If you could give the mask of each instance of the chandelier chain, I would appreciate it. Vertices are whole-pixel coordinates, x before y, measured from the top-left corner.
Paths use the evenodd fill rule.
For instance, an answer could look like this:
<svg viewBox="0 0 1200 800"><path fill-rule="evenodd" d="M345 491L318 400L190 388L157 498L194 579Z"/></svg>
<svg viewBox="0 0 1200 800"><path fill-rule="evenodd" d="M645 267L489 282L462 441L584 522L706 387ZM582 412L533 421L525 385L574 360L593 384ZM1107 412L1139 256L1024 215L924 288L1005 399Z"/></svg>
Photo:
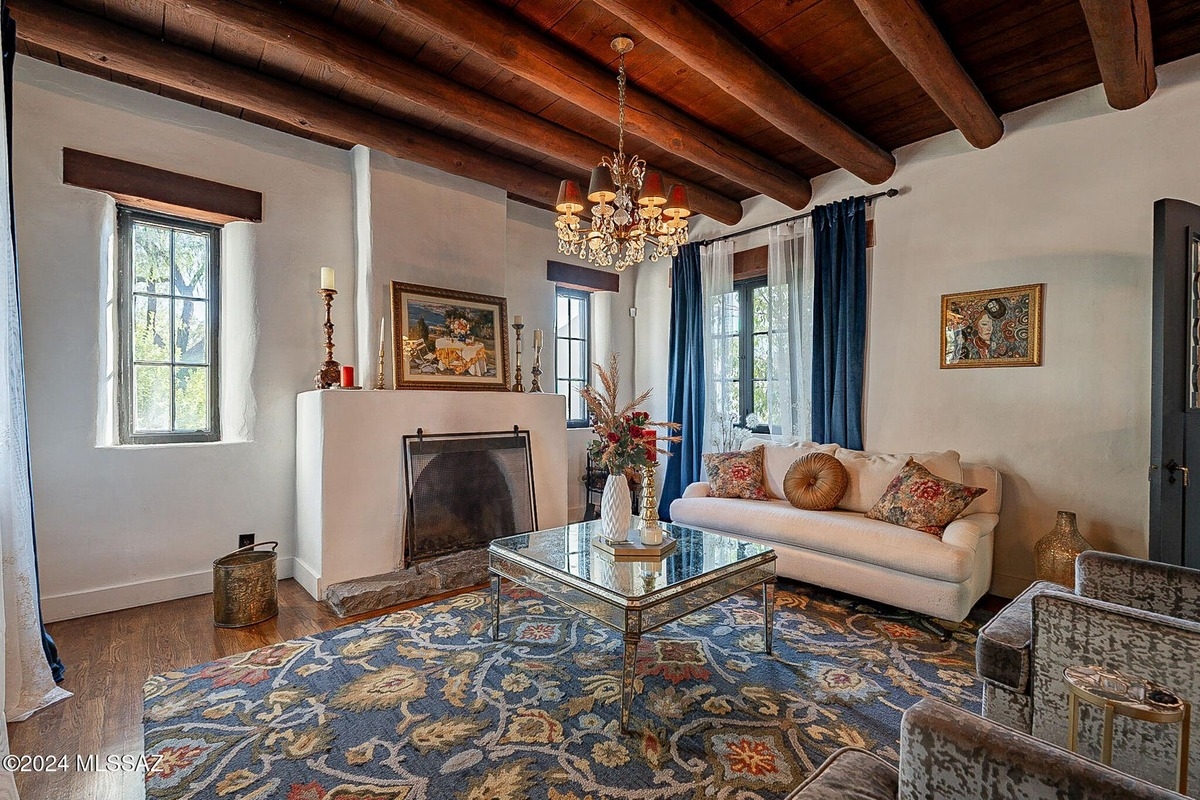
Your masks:
<svg viewBox="0 0 1200 800"><path fill-rule="evenodd" d="M618 162L623 162L624 158L625 107L626 105L626 81L625 54L621 53L619 57L618 88L619 112L618 117L619 129L618 152Z"/></svg>

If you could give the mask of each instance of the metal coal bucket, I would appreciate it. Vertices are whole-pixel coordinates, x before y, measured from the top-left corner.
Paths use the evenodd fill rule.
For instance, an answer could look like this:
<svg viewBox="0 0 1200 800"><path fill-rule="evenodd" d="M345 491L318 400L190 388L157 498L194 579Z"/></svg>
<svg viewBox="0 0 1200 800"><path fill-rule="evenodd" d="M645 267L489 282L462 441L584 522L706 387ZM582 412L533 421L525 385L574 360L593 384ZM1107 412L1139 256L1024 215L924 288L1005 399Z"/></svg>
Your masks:
<svg viewBox="0 0 1200 800"><path fill-rule="evenodd" d="M214 626L227 628L247 626L261 622L276 616L278 612L277 585L277 542L269 541L248 546L216 559L213 563L213 586ZM271 544L272 552L255 552L254 548Z"/></svg>

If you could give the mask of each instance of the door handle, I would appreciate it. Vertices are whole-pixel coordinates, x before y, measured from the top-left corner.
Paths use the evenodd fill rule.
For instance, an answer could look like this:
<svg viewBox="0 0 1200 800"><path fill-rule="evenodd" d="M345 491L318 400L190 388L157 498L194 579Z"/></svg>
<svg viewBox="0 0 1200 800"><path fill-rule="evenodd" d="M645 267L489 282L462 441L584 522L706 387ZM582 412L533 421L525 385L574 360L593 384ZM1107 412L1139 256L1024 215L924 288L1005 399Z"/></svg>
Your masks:
<svg viewBox="0 0 1200 800"><path fill-rule="evenodd" d="M1179 464L1173 459L1162 466L1171 474L1168 479L1168 483L1175 483L1176 478L1174 473L1178 472L1182 473L1183 485L1189 487L1189 469L1185 466Z"/></svg>

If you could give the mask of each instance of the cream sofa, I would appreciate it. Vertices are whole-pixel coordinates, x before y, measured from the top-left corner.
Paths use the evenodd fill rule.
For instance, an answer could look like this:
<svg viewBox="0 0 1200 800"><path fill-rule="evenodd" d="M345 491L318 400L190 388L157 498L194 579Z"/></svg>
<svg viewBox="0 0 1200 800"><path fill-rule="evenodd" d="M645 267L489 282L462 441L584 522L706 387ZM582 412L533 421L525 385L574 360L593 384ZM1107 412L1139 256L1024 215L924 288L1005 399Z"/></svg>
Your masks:
<svg viewBox="0 0 1200 800"><path fill-rule="evenodd" d="M765 501L709 497L708 482L693 483L669 508L673 522L766 544L776 550L778 575L874 600L953 622L962 621L991 585L993 538L1001 503L1000 473L988 466L960 462L957 452L898 454L874 454L809 443L778 444L749 439L744 448L764 444L765 484L774 497L783 498L782 478L793 461L812 451L831 453L845 465L851 481L838 510L812 511L795 508L785 498ZM988 489L948 526L941 538L864 516L910 455L940 477Z"/></svg>

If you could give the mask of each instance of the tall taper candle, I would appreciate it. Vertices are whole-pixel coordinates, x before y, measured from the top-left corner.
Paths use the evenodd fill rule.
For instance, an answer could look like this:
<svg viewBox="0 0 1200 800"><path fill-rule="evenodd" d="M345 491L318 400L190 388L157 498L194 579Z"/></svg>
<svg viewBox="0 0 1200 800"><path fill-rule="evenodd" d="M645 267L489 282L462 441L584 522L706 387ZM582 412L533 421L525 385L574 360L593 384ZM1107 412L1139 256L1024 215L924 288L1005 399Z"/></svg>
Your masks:
<svg viewBox="0 0 1200 800"><path fill-rule="evenodd" d="M543 345L543 333L542 329L534 329L534 345L535 349L540 349Z"/></svg>
<svg viewBox="0 0 1200 800"><path fill-rule="evenodd" d="M333 268L329 267L322 267L320 271L321 287L322 289L331 290L335 290L335 273Z"/></svg>
<svg viewBox="0 0 1200 800"><path fill-rule="evenodd" d="M377 378L375 388L380 391L385 388L384 377L386 352L385 345L385 328L386 316L381 318Z"/></svg>

